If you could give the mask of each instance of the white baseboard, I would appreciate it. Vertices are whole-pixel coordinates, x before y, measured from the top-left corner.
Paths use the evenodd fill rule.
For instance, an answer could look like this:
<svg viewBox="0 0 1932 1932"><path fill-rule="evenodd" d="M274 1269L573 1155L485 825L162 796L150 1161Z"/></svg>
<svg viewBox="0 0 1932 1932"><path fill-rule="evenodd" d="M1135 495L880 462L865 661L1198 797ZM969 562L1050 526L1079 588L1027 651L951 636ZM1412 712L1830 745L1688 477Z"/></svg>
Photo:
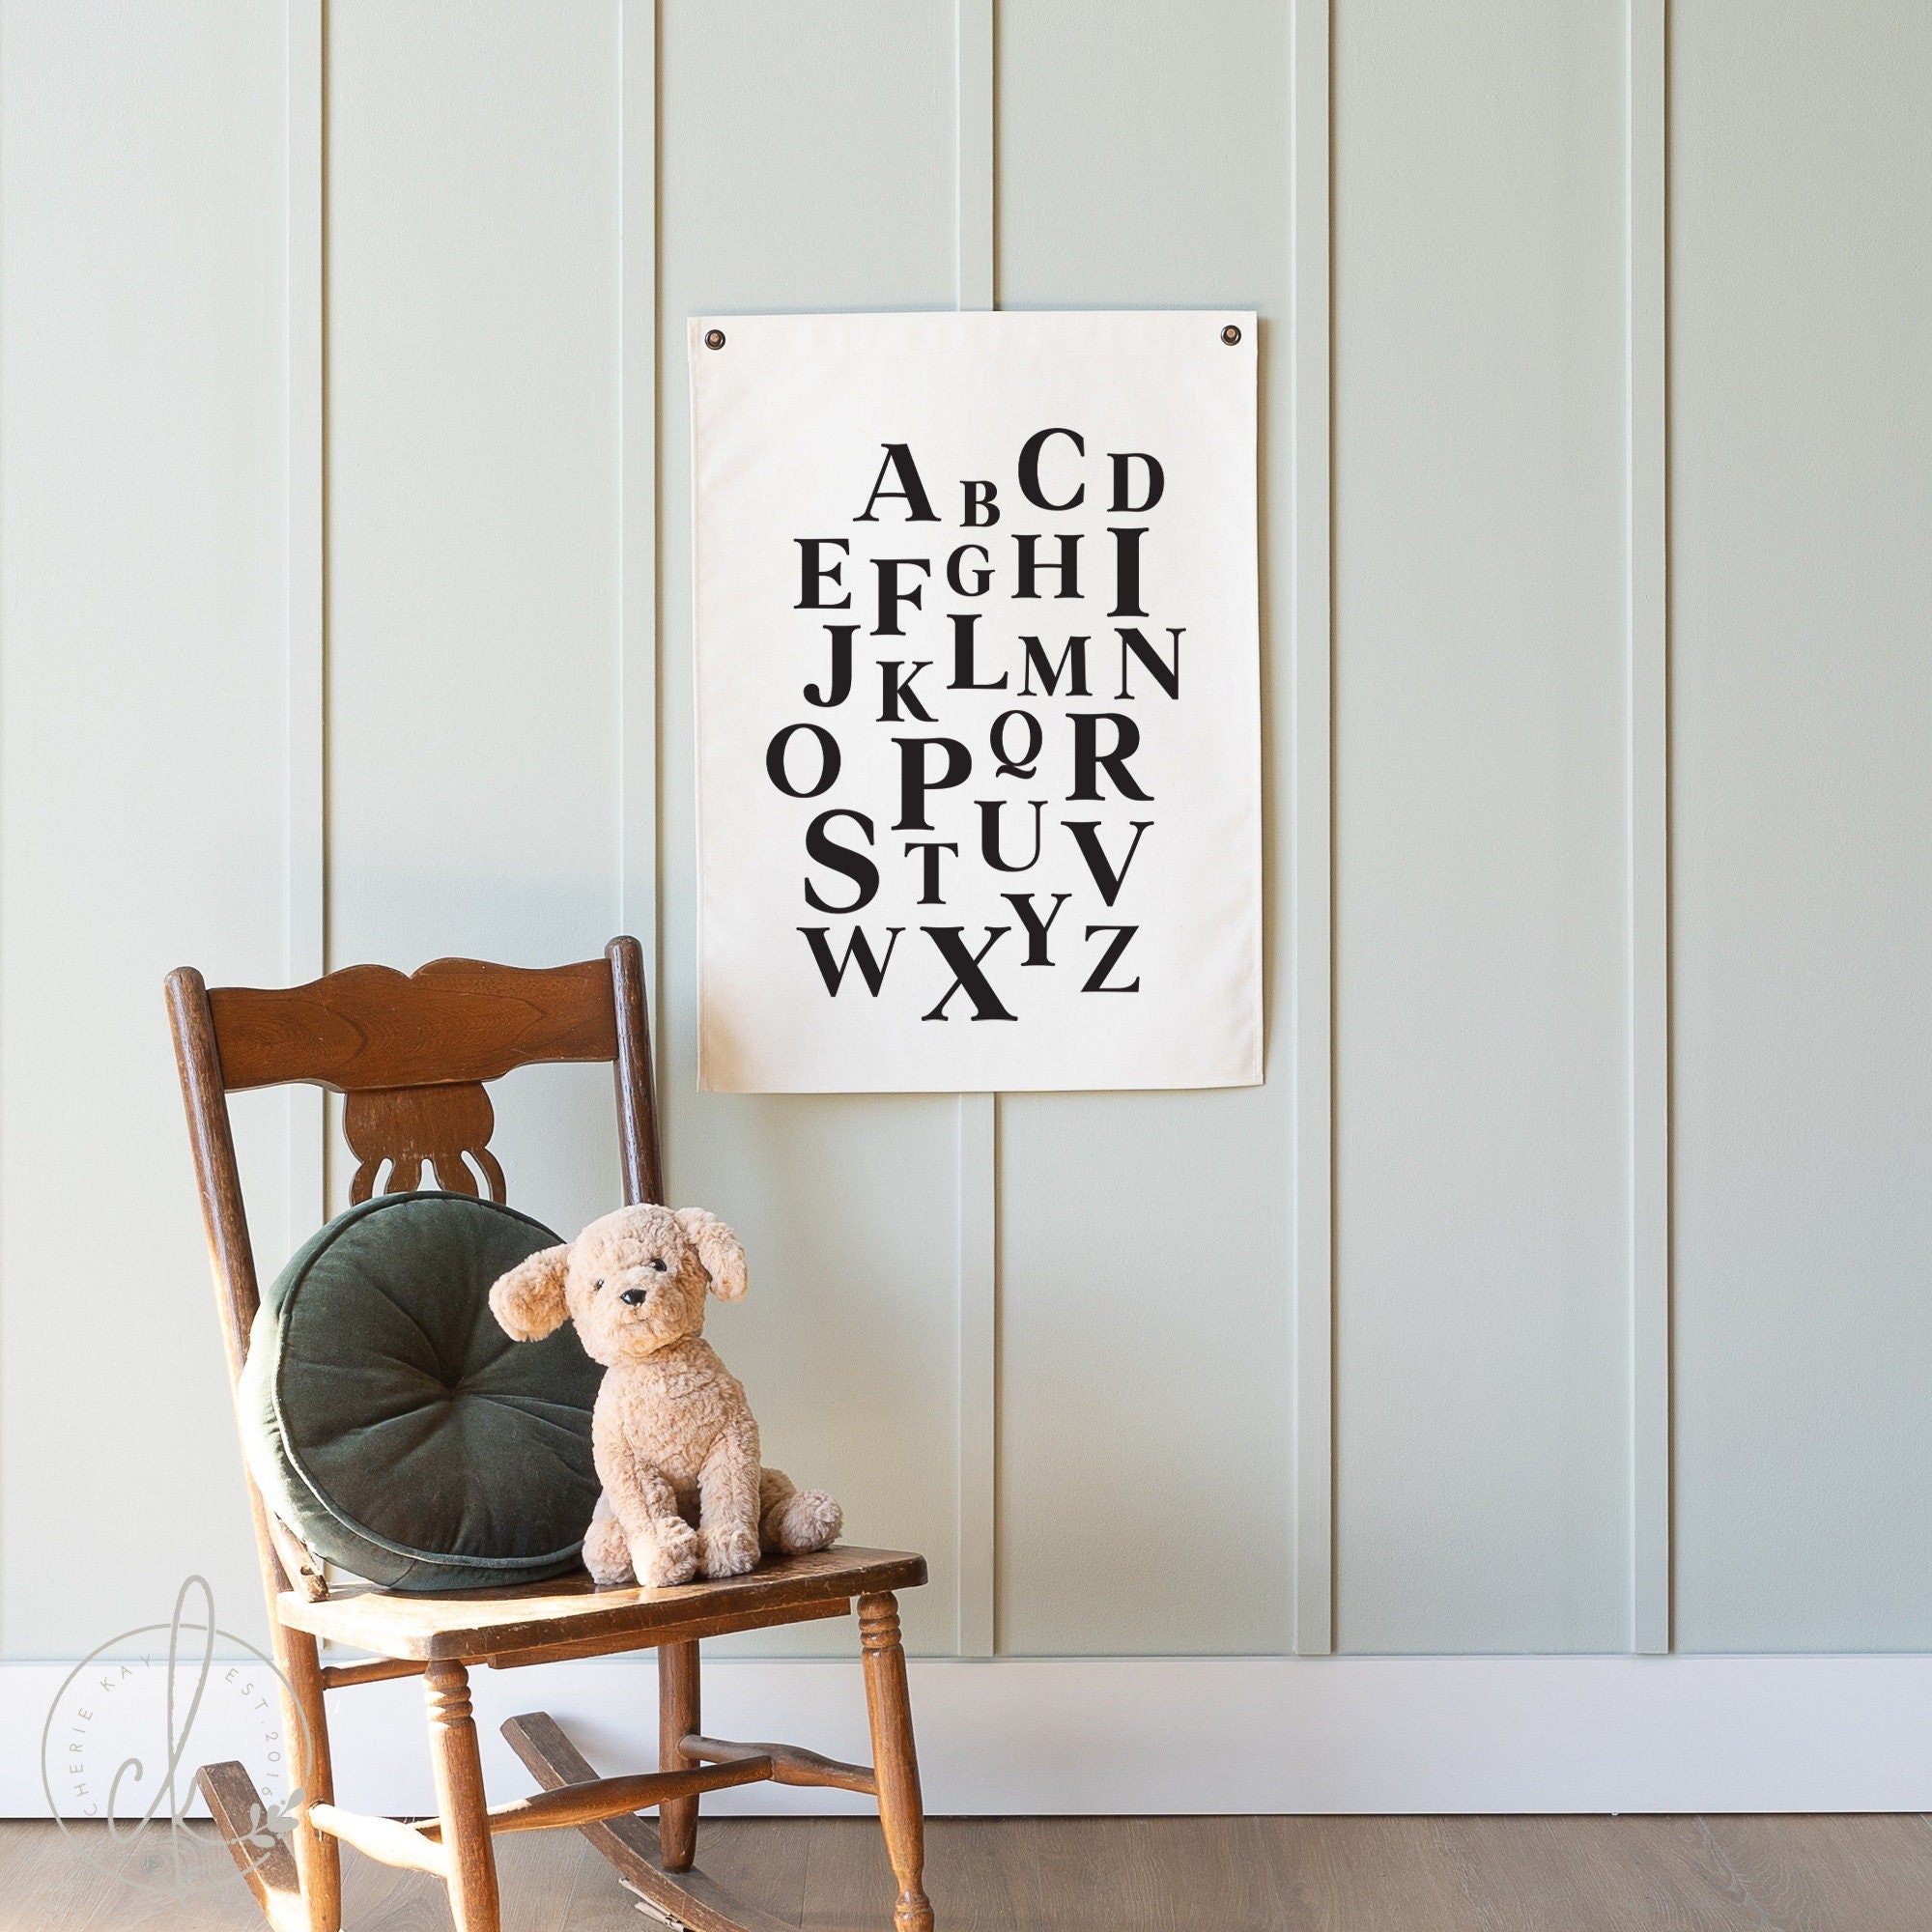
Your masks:
<svg viewBox="0 0 1932 1932"><path fill-rule="evenodd" d="M911 1679L927 1810L934 1815L1029 1814L1913 1811L1932 1809L1932 1656L1761 1658L1420 1658L911 1661ZM551 1710L601 1770L649 1768L655 1757L654 1670L647 1659L475 1672L472 1687L492 1791L509 1798L532 1787L496 1730L505 1716ZM716 1736L787 1739L847 1759L870 1757L857 1660L708 1662L703 1686L705 1728ZM405 1679L329 1695L339 1803L378 1813L417 1816L432 1809L418 1684ZM69 1664L0 1664L0 1816L45 1817L39 1760L43 1721ZM838 1793L751 1786L705 1799L717 1815L822 1814L868 1807Z"/></svg>

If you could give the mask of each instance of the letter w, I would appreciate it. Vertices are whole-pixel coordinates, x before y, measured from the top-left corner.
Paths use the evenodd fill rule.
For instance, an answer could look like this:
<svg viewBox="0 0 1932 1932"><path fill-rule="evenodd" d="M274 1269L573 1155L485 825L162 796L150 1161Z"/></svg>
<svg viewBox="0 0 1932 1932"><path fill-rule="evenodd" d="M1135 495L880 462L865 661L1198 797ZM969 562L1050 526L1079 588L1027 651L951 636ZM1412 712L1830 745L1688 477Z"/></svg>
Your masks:
<svg viewBox="0 0 1932 1932"><path fill-rule="evenodd" d="M839 993L846 970L856 962L868 991L875 998L879 993L898 937L903 928L889 928L890 937L883 958L875 955L863 926L856 926L842 958L835 959L827 940L828 926L797 928L807 939L829 994L835 997Z"/></svg>

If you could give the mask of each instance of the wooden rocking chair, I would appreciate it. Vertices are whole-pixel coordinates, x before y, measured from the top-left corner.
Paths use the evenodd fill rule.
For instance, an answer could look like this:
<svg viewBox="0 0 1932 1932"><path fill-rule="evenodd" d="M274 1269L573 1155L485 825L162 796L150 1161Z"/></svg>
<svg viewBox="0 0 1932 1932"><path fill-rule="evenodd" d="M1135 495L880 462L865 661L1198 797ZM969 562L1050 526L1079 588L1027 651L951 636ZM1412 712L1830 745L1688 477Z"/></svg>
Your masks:
<svg viewBox="0 0 1932 1932"><path fill-rule="evenodd" d="M699 1932L788 1932L778 1920L728 1899L694 1866L699 1793L760 1779L875 1795L896 1882L895 1932L929 1932L933 1915L922 1888L923 1814L895 1592L926 1580L918 1554L846 1548L765 1563L744 1577L668 1589L593 1587L585 1575L512 1589L428 1595L329 1586L319 1564L248 1485L277 1662L288 1685L292 1781L306 1795L291 1838L266 1854L248 1842L256 1792L241 1763L203 1767L198 1781L239 1866L277 1932L339 1932L341 1840L386 1863L430 1871L444 1880L458 1932L499 1932L494 1833L578 1827L658 1913ZM353 1192L365 1199L386 1159L389 1192L416 1187L429 1161L441 1187L477 1194L466 1155L503 1199L502 1172L487 1146L495 1121L484 1084L529 1063L607 1061L613 1065L626 1203L659 1200L661 1174L640 948L619 937L602 958L539 972L447 958L407 977L383 966L351 967L296 989L208 988L192 968L171 974L166 989L232 1381L242 1372L259 1296L225 1099L229 1092L300 1081L345 1094L344 1131L360 1163ZM839 1763L789 1746L720 1741L700 1734L698 1639L716 1634L848 1614L857 1600L874 1766ZM543 1790L507 1804L486 1804L469 1687L470 1666L507 1667L650 1648L658 1651L660 1770L600 1778L548 1715L512 1718L502 1731ZM347 1812L333 1804L327 1693L412 1674L424 1677L439 1816L413 1824ZM321 1640L374 1653L371 1662L323 1664ZM657 1826L634 1814L655 1805Z"/></svg>

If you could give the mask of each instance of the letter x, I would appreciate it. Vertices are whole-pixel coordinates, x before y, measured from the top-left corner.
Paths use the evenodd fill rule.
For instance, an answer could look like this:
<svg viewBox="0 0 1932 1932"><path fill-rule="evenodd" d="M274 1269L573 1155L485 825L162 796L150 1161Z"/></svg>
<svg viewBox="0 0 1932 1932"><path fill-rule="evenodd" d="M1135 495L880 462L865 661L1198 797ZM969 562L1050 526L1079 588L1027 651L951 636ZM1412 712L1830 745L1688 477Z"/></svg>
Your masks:
<svg viewBox="0 0 1932 1932"><path fill-rule="evenodd" d="M965 989L974 1006L973 1020L1016 1020L1016 1016L1004 1007L981 969L981 964L996 944L1011 927L987 928L987 940L978 952L969 952L963 941L963 927L923 927L954 976L938 1004L922 1017L927 1021L943 1021L946 1017L945 1009L955 991Z"/></svg>

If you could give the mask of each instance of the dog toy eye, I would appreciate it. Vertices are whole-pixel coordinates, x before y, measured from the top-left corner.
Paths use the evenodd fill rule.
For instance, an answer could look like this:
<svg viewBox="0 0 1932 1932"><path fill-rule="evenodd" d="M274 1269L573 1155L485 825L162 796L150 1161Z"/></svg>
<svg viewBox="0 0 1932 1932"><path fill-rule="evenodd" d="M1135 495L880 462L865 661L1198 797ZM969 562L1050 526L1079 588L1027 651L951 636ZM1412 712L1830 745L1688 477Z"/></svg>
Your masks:
<svg viewBox="0 0 1932 1932"><path fill-rule="evenodd" d="M601 1290L605 1284L604 1278L597 1278L593 1284L594 1290Z"/></svg>
<svg viewBox="0 0 1932 1932"><path fill-rule="evenodd" d="M652 1265L656 1271L666 1271L667 1267L667 1264L665 1260L661 1258L654 1259Z"/></svg>

